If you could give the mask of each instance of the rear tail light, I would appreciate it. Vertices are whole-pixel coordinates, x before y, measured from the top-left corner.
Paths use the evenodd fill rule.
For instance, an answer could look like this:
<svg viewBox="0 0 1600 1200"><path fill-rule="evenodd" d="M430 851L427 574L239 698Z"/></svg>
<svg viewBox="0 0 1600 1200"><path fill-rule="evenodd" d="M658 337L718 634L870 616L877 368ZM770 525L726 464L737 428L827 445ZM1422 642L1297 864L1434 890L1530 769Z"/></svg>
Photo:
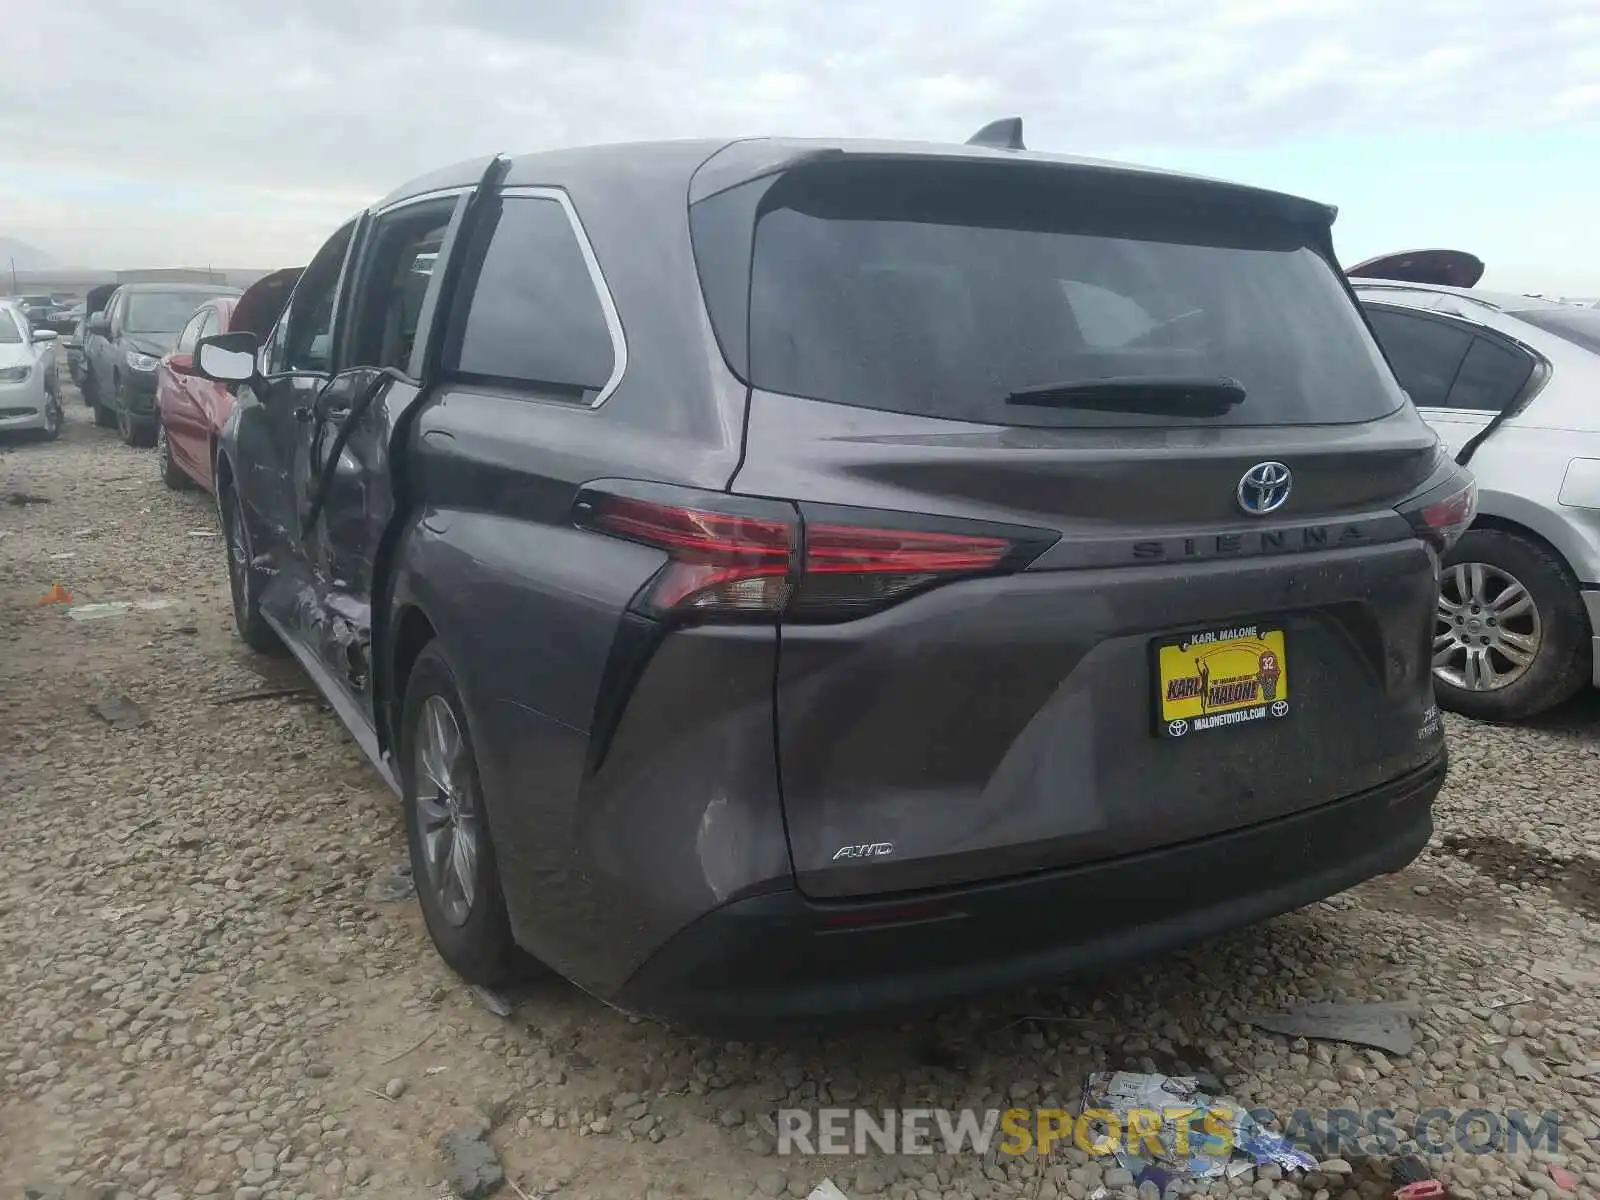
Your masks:
<svg viewBox="0 0 1600 1200"><path fill-rule="evenodd" d="M669 560L650 586L650 600L654 608L765 613L782 611L792 589L791 562L795 530L792 516L761 517L733 514L618 495L595 496L588 525L601 531L667 551Z"/></svg>
<svg viewBox="0 0 1600 1200"><path fill-rule="evenodd" d="M1432 544L1441 555L1447 552L1471 525L1477 510L1477 487L1474 479L1467 477L1456 481L1416 502L1404 511L1419 535Z"/></svg>
<svg viewBox="0 0 1600 1200"><path fill-rule="evenodd" d="M701 614L705 616L834 620L859 616L941 582L1019 569L1055 540L1055 535L1030 529L923 518L914 515L827 507L814 510L787 502L651 485L616 484L584 488L574 511L577 525L660 549L669 557L635 604L654 616Z"/></svg>

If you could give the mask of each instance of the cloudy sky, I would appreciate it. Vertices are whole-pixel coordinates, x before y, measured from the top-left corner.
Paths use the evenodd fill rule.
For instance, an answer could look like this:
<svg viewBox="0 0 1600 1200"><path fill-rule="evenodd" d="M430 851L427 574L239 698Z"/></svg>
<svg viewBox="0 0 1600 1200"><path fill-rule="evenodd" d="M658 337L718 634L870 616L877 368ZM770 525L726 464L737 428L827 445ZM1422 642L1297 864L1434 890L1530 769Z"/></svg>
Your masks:
<svg viewBox="0 0 1600 1200"><path fill-rule="evenodd" d="M1491 265L1485 284L1600 295L1600 14L1594 0L627 0L127 0L48 0L0 18L0 234L30 242L63 263L106 267L202 265L266 267L303 262L338 221L416 173L481 153L650 138L759 133L897 136L960 141L992 117L1022 115L1031 147L1156 163L1291 190L1340 205L1336 242L1347 263L1387 250L1444 244L1477 252Z"/></svg>

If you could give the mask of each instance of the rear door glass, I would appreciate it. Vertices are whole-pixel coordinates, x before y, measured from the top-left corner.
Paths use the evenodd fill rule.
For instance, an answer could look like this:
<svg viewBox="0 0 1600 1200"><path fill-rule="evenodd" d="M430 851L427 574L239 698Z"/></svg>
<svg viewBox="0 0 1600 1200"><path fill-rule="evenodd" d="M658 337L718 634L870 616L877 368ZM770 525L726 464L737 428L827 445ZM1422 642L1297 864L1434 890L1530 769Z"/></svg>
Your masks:
<svg viewBox="0 0 1600 1200"><path fill-rule="evenodd" d="M1315 247L1320 234L1221 189L1187 193L1098 173L943 163L850 163L798 168L771 184L756 217L746 313L729 300L740 293L713 280L704 290L723 346L739 344L737 324L749 316L748 361L731 364L758 388L854 406L991 424L1041 426L1328 423L1370 420L1394 411L1403 402L1336 270ZM1233 380L1244 387L1246 399L1221 415L1103 412L1057 403L1023 403L1019 389L1129 378L1154 381ZM739 238L735 223L751 211L735 190L699 203L694 225L697 255L710 238ZM715 246L702 256L702 270L723 270L724 250Z"/></svg>

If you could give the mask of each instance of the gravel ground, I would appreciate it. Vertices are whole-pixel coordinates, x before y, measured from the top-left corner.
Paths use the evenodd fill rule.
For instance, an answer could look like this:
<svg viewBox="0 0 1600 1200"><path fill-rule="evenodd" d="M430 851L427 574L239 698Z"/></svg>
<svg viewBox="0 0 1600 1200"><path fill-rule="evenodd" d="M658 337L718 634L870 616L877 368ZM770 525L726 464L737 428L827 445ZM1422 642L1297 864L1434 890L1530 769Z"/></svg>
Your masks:
<svg viewBox="0 0 1600 1200"><path fill-rule="evenodd" d="M705 1041L621 1016L556 982L517 993L510 1018L495 1016L435 960L398 867L406 857L397 807L327 709L306 694L232 701L240 692L298 687L293 668L245 652L232 634L215 512L206 496L163 489L150 452L125 449L72 397L63 441L0 445L0 543L0 1198L37 1182L68 1196L415 1197L447 1195L443 1136L470 1154L482 1129L508 1175L500 1195L599 1197L803 1196L826 1174L851 1197L958 1197L1136 1195L1112 1163L1069 1148L1049 1158L913 1156L811 1160L775 1156L771 1113L782 1105L947 1106L1073 1102L1088 1069L1210 1071L1240 1100L1276 1107L1389 1107L1405 1117L1432 1106L1563 1113L1560 1150L1436 1158L1456 1198L1600 1194L1600 813L1593 697L1529 728L1448 723L1454 760L1433 847L1406 872L1277 920L1115 975L941 1012L889 1027L763 1045ZM1418 1047L1407 1057L1256 1032L1243 1015L1299 1000L1418 1000ZM1376 1160L1350 1156L1293 1182L1268 1169L1210 1188L1214 1196L1386 1196ZM58 580L78 601L153 601L116 618L83 623L35 601ZM90 707L120 696L143 710L143 723L110 724Z"/></svg>

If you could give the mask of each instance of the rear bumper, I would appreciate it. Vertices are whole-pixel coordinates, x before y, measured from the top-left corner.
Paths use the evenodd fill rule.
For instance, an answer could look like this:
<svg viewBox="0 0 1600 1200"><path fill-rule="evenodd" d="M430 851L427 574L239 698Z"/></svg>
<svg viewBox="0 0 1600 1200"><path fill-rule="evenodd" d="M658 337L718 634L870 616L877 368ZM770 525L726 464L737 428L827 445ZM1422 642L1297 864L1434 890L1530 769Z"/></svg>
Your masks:
<svg viewBox="0 0 1600 1200"><path fill-rule="evenodd" d="M892 1009L946 1001L1038 982L1166 950L1306 905L1409 863L1427 843L1432 831L1431 807L1447 771L1443 750L1428 766L1378 788L1303 812L1225 834L1116 859L996 883L896 897L875 903L815 903L790 890L737 901L708 913L679 933L643 964L613 1000L619 1007L710 1027L727 1028Z"/></svg>

